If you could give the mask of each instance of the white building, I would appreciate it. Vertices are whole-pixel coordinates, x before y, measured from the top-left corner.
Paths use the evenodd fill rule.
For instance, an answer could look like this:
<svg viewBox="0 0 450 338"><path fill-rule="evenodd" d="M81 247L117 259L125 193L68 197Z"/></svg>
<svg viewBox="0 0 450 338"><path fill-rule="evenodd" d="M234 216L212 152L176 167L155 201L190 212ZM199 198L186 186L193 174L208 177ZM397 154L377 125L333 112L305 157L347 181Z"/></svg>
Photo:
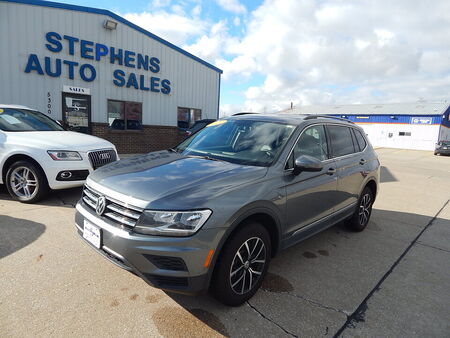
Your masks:
<svg viewBox="0 0 450 338"><path fill-rule="evenodd" d="M107 10L36 0L0 0L0 34L2 45L0 56L0 102L4 104L19 104L35 108L62 122L72 129L101 136L114 142L122 152L141 152L173 145L178 136L177 126L185 128L193 124L194 120L218 117L221 70L121 17Z"/></svg>
<svg viewBox="0 0 450 338"><path fill-rule="evenodd" d="M344 105L322 106L306 106L296 107L283 111L283 113L302 114L326 114L338 117L346 118L363 127L373 146L408 149L427 150L434 150L435 144L441 140L450 140L450 108L448 103L420 103L396 104L366 104Z"/></svg>

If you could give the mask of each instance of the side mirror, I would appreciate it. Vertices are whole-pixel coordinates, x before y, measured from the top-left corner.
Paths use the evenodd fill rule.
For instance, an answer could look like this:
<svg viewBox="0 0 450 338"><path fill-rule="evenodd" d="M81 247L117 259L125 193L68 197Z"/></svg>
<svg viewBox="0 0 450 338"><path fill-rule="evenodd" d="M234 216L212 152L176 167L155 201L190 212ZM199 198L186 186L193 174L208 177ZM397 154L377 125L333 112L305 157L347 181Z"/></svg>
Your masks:
<svg viewBox="0 0 450 338"><path fill-rule="evenodd" d="M317 172L322 170L323 168L322 162L316 158L308 155L302 155L295 160L293 174L296 175L300 174L302 172Z"/></svg>

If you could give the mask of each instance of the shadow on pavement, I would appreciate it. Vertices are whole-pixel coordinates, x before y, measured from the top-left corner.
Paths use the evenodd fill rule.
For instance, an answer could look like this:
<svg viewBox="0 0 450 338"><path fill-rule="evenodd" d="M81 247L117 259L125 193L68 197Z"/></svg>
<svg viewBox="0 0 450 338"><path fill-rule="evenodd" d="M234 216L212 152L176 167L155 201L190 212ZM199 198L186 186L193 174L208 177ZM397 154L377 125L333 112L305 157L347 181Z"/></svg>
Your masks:
<svg viewBox="0 0 450 338"><path fill-rule="evenodd" d="M381 166L380 169L380 182L383 183L390 182L394 182L398 181L397 179L386 166Z"/></svg>
<svg viewBox="0 0 450 338"><path fill-rule="evenodd" d="M326 304L320 306L335 306L346 311L354 311L381 279L425 226L432 220L430 216L374 209L372 219L364 232L356 233L347 229L346 224L342 222L318 234L279 253L272 261L267 275L259 291L250 301L251 305L263 309L262 313L275 321L284 322L290 326L289 331L302 336L307 332L302 329L316 329L318 324L311 318L315 315L303 317L303 322L299 325L296 313L285 313L283 300L298 304L288 306L302 308L306 304L301 301ZM207 294L192 296L173 293L166 294L201 321L220 334L227 336L231 318L235 318L232 324L237 328L246 325L245 320L240 318L239 313L246 310L246 304L236 308L224 306ZM344 322L333 323L333 318L319 325L329 328L331 332L341 326ZM370 267L371 273L361 278L354 278L361 274L361 266ZM245 331L236 330L243 335ZM443 220L438 218L434 222ZM324 310L317 307L317 311ZM227 327L221 323L228 323ZM360 314L363 318L365 313Z"/></svg>
<svg viewBox="0 0 450 338"><path fill-rule="evenodd" d="M44 233L46 228L43 224L23 219L2 215L0 215L0 259L9 255L23 248L36 240Z"/></svg>
<svg viewBox="0 0 450 338"><path fill-rule="evenodd" d="M34 204L36 205L47 206L65 206L74 207L80 198L82 191L82 187L75 187L77 188L72 188L60 190L53 190L49 191L47 195L40 201ZM12 199L9 194L5 185L0 184L0 200L7 200L11 201Z"/></svg>

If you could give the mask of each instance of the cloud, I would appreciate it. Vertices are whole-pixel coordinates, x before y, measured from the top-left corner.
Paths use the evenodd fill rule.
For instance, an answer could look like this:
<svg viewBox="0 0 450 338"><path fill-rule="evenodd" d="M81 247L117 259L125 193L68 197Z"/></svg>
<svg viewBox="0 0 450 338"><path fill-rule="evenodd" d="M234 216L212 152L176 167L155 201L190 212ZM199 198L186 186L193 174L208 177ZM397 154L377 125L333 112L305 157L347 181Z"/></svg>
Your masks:
<svg viewBox="0 0 450 338"><path fill-rule="evenodd" d="M353 1L327 0L318 2L313 0L268 0L249 15L245 25L245 34L241 39L228 44L224 51L230 56L218 60L217 65L223 69L225 82L241 77L250 78L256 74L263 75L264 83L250 87L245 93L246 100L243 106L244 110L266 111L289 107L290 103L299 104L367 103L375 102L414 101L421 97L430 100L440 100L449 96L446 91L450 86L450 55L448 47L450 32L450 2L443 0L433 1L433 5L423 0L374 1L368 0Z"/></svg>
<svg viewBox="0 0 450 338"><path fill-rule="evenodd" d="M216 0L216 1L224 10L237 14L243 14L247 11L245 6L238 1L240 0Z"/></svg>
<svg viewBox="0 0 450 338"><path fill-rule="evenodd" d="M195 18L188 17L184 12L181 6L176 5L172 7L173 13L161 10L153 12L129 13L123 15L126 19L163 38L176 45L183 45L188 39L200 36L206 32L210 25L205 21Z"/></svg>
<svg viewBox="0 0 450 338"><path fill-rule="evenodd" d="M217 66L223 70L223 89L232 88L234 83L251 83L243 93L244 101L241 106L222 101L221 112L250 110L270 111L289 107L292 101L294 105L307 104L361 103L414 101L421 97L428 101L447 99L450 86L450 53L448 38L450 34L450 2L446 0L434 0L431 5L428 0L347 0L266 0L257 8L251 12L239 0L215 0L228 13L220 12L220 19L214 20L210 17L207 4L196 0L176 2L169 0L152 0L152 10L139 13L130 13L123 15L129 20Z"/></svg>

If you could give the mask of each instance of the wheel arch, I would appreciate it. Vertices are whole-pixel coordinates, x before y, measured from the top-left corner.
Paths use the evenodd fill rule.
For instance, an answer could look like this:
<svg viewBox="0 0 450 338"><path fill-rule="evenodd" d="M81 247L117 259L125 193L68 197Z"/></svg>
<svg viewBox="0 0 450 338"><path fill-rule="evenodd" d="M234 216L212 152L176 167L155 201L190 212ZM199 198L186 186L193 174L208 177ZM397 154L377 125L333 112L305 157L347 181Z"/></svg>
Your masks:
<svg viewBox="0 0 450 338"><path fill-rule="evenodd" d="M257 222L264 226L267 230L271 239L272 253L272 258L278 253L281 248L281 221L276 212L266 207L259 207L257 208L253 208L243 213L232 221L231 225L223 237L216 249L216 252L211 263L211 268L208 273L208 285L212 285L210 282L214 275L218 260L222 253L224 245L230 240L235 233L239 231L242 227L251 222Z"/></svg>
<svg viewBox="0 0 450 338"><path fill-rule="evenodd" d="M371 190L373 194L373 198L375 202L375 200L377 195L378 189L376 181L373 179L369 179L371 180L367 181L363 188L363 191L365 187L369 187Z"/></svg>
<svg viewBox="0 0 450 338"><path fill-rule="evenodd" d="M34 164L41 170L44 175L44 177L48 180L45 172L39 162L35 160L35 159L28 155L22 154L14 154L7 158L3 165L1 169L1 175L2 181L5 185L6 183L6 175L9 168L12 164L16 162L21 160L25 160L30 162Z"/></svg>

